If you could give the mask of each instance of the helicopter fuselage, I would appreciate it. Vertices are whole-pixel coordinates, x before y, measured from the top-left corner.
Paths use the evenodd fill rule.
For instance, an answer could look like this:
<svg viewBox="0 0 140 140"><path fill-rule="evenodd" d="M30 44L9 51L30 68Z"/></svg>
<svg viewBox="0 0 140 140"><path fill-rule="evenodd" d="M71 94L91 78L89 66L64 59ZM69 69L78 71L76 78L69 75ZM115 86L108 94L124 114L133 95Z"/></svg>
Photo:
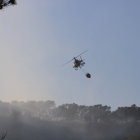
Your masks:
<svg viewBox="0 0 140 140"><path fill-rule="evenodd" d="M82 60L81 55L87 51L89 50L86 50L86 51L79 55L73 58L73 59L66 63L61 66L63 66L72 61L73 60L74 60L73 67L73 69L74 67L77 71L78 67L80 68L84 66L85 62L82 62L85 60ZM75 59L80 56L81 60Z"/></svg>
<svg viewBox="0 0 140 140"><path fill-rule="evenodd" d="M73 64L74 67L77 68L80 66L82 61L75 59L74 63Z"/></svg>
<svg viewBox="0 0 140 140"><path fill-rule="evenodd" d="M73 64L73 68L75 68L75 70L78 70L78 66L80 68L84 66L85 62L83 62L82 58L81 60L75 59Z"/></svg>

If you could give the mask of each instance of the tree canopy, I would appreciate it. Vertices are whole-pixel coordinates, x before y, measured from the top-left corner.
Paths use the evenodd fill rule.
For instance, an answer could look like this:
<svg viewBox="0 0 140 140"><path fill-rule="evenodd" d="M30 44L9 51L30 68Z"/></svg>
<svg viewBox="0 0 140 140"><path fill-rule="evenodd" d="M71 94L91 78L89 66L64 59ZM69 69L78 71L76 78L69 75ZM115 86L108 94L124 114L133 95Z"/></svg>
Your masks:
<svg viewBox="0 0 140 140"><path fill-rule="evenodd" d="M90 106L83 105L79 105L75 103L69 104L64 104L57 106L54 101L48 100L46 101L31 101L23 102L25 101L18 102L20 101L4 102L0 101L0 132L2 133L8 131L7 140L30 139L40 139L45 140L46 138L54 140L64 139L71 140L71 139L76 140L80 139L85 140L85 139L92 140L107 140L105 139L112 140L140 140L140 107L138 107L134 104L129 107L118 107L118 109L112 112L110 106L104 105L99 104Z"/></svg>

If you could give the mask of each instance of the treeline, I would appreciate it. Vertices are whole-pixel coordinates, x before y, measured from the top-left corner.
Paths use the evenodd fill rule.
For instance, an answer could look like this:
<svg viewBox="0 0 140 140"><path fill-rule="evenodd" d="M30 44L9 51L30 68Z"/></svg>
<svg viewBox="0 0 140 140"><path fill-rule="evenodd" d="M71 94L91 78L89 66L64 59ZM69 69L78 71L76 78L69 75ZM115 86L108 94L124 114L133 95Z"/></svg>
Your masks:
<svg viewBox="0 0 140 140"><path fill-rule="evenodd" d="M140 107L138 107L134 104L129 107L118 107L118 109L114 111L111 111L111 107L106 105L104 106L100 104L91 106L80 105L74 104L76 103L70 104L63 104L57 107L54 101L47 100L49 101L30 101L24 102L12 101L11 103L5 102L0 101L0 133L8 131L7 140L29 139L30 140L32 139L37 140L39 139L44 140L48 139L49 140L81 140L140 140Z"/></svg>
<svg viewBox="0 0 140 140"><path fill-rule="evenodd" d="M16 3L17 5L16 0L0 0L0 9L1 11L4 7L12 5L16 5Z"/></svg>
<svg viewBox="0 0 140 140"><path fill-rule="evenodd" d="M14 101L10 102L12 103L4 102L0 101L0 115L2 115L7 116L11 114L13 110L19 111L18 112L22 115L29 116L39 118L42 120L53 121L58 121L77 122L90 122L103 123L114 122L120 123L135 122L140 122L140 107L138 107L134 104L129 107L118 107L118 109L114 111L111 112L111 107L106 105L104 106L100 104L91 106L80 105L74 104L76 103L70 104L63 104L57 107L56 106L55 102L53 101L47 100L49 101L29 101L25 102L21 101L22 102Z"/></svg>

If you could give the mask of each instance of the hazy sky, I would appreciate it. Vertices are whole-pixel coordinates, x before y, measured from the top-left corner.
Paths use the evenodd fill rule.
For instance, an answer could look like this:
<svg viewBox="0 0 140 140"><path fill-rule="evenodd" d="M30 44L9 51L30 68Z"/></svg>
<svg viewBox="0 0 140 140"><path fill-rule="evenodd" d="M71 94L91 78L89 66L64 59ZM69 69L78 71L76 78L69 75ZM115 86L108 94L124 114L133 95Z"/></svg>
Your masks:
<svg viewBox="0 0 140 140"><path fill-rule="evenodd" d="M90 105L101 104L111 106L113 110L120 106L129 106L133 104L140 106L139 98L140 100L140 7L139 9L140 1L138 0L113 0L47 0L43 0L39 1L35 0L17 0L18 5L5 8L0 13L0 94L0 100L7 102L8 101L17 100L22 101L33 100L54 100L57 105L65 103L76 103L80 105ZM60 68L60 66L86 50L90 50L81 56L86 62L84 69L91 74L91 79L88 79L81 70L75 71L73 68L72 62Z"/></svg>

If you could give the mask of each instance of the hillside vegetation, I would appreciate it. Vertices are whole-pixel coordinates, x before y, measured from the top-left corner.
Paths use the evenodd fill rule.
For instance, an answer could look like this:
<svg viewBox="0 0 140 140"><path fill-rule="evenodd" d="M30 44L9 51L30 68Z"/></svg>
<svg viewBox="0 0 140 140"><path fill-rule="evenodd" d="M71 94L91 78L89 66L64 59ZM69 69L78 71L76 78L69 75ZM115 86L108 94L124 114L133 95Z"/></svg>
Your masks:
<svg viewBox="0 0 140 140"><path fill-rule="evenodd" d="M118 109L114 111L111 111L111 107L107 106L108 105L104 106L100 104L91 106L80 105L74 104L76 103L70 104L64 104L56 107L55 102L50 100L46 101L30 101L24 102L12 101L11 103L5 102L0 101L0 130L1 134L4 132L9 131L5 139L8 140L20 140L24 139L29 140L33 139L36 140L61 140L103 140L140 140L140 107L138 107L134 104L129 107L118 107Z"/></svg>

